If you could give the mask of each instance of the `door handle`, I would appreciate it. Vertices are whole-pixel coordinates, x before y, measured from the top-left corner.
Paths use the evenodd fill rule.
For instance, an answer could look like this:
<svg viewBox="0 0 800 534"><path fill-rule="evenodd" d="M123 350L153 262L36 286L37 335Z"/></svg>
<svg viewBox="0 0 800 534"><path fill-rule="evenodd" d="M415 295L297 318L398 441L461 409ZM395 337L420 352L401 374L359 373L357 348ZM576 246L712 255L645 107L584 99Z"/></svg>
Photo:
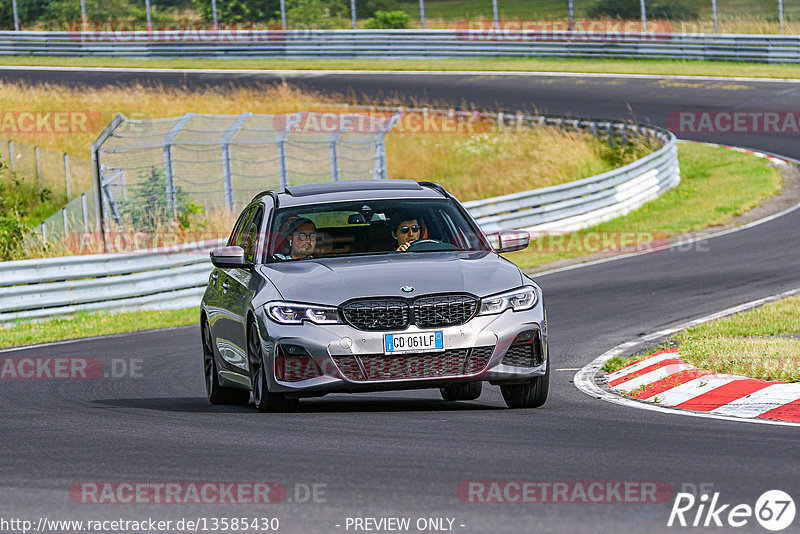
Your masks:
<svg viewBox="0 0 800 534"><path fill-rule="evenodd" d="M226 293L230 286L228 282L224 281L221 285L223 290L223 293Z"/></svg>

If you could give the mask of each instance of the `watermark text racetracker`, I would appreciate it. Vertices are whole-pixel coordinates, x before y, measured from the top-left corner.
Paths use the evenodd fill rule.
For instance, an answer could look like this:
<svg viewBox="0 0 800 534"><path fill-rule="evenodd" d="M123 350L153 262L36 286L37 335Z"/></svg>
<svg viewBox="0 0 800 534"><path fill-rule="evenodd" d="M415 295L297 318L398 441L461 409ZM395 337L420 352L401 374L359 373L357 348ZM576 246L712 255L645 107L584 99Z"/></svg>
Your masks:
<svg viewBox="0 0 800 534"><path fill-rule="evenodd" d="M214 505L223 504L246 505L261 505L286 503L323 503L327 502L326 491L326 484L316 483L296 483L289 488L280 482L268 481L165 481L161 482L121 481L84 481L74 483L69 489L70 500L78 504L99 505Z"/></svg>
<svg viewBox="0 0 800 534"><path fill-rule="evenodd" d="M118 379L125 378L143 378L143 372L144 360L137 358L114 358L105 361L95 357L77 357L73 356L53 357L38 357L8 357L0 358L0 380L90 380L104 378Z"/></svg>
<svg viewBox="0 0 800 534"><path fill-rule="evenodd" d="M771 111L755 110L721 110L717 111L697 110L679 110L669 114L667 120L667 127L672 131L679 134L692 133L721 133L744 134L756 133L769 134L800 134L800 111L796 110Z"/></svg>
<svg viewBox="0 0 800 534"><path fill-rule="evenodd" d="M672 485L664 481L498 481L465 481L457 486L456 495L462 502L488 504L554 504L623 503L648 504L669 502L674 494Z"/></svg>
<svg viewBox="0 0 800 534"><path fill-rule="evenodd" d="M103 116L99 111L85 110L46 111L36 110L0 110L0 134L81 134L97 132L103 125Z"/></svg>

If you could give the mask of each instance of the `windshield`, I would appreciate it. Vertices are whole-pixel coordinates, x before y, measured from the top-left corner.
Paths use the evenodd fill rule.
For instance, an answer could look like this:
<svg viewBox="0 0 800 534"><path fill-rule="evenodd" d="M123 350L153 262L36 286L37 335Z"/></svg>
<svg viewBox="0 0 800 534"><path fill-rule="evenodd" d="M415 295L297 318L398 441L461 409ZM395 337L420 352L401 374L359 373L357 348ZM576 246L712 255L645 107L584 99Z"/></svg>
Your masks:
<svg viewBox="0 0 800 534"><path fill-rule="evenodd" d="M285 208L276 211L269 234L274 237L267 248L265 262L362 255L368 254L419 253L438 251L487 251L491 249L482 233L460 211L451 200L395 200L357 201Z"/></svg>

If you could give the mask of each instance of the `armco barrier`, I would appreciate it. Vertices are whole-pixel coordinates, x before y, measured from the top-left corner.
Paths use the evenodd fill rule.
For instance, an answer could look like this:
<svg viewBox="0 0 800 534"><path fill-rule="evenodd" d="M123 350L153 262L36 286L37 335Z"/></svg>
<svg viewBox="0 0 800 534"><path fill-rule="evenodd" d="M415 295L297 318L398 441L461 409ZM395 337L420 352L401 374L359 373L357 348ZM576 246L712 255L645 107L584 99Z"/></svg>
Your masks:
<svg viewBox="0 0 800 534"><path fill-rule="evenodd" d="M78 310L100 310L171 309L198 305L212 268L208 255L209 250L221 244L222 240L214 242L192 243L171 248L115 254L88 255L5 262L0 263L0 324L8 324L18 320L33 320L73 313ZM503 229L526 228L533 232L575 230L632 210L680 182L675 136L668 131L647 125L488 112L487 116L509 128L533 124L546 124L608 136L609 142L623 142L626 137L639 136L656 137L662 145L657 151L632 163L608 172L561 185L465 203L467 208L486 232ZM472 113L427 109L423 113Z"/></svg>
<svg viewBox="0 0 800 534"><path fill-rule="evenodd" d="M685 59L791 63L800 63L800 36L774 35L613 32L550 31L542 32L469 30L464 29L399 30L201 30L188 33L181 31L90 31L86 32L0 31L0 55L155 57L245 58L250 57L281 58L398 58L540 56L544 57Z"/></svg>
<svg viewBox="0 0 800 534"><path fill-rule="evenodd" d="M223 244L224 240L180 245L172 248L131 252L120 254L101 254L4 262L0 263L0 324L8 324L20 320L33 320L68 314L80 310L112 309L117 310L174 309L198 305L206 286L211 268L208 251Z"/></svg>

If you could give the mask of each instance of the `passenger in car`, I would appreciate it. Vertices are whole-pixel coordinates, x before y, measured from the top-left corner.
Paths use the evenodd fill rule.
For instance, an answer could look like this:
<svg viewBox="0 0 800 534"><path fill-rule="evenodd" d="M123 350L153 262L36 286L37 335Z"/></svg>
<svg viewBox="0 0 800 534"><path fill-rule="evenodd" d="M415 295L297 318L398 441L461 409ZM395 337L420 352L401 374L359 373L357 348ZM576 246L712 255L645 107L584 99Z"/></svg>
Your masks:
<svg viewBox="0 0 800 534"><path fill-rule="evenodd" d="M411 245L415 241L419 240L423 230L421 219L411 212L406 211L395 214L391 219L390 227L392 230L392 236L396 239L398 246L396 250L400 252L405 252Z"/></svg>
<svg viewBox="0 0 800 534"><path fill-rule="evenodd" d="M292 222L288 230L288 244L290 249L288 254L275 254L276 258L285 260L294 259L303 259L313 257L315 251L317 238L315 225L310 219L304 218L298 218Z"/></svg>

